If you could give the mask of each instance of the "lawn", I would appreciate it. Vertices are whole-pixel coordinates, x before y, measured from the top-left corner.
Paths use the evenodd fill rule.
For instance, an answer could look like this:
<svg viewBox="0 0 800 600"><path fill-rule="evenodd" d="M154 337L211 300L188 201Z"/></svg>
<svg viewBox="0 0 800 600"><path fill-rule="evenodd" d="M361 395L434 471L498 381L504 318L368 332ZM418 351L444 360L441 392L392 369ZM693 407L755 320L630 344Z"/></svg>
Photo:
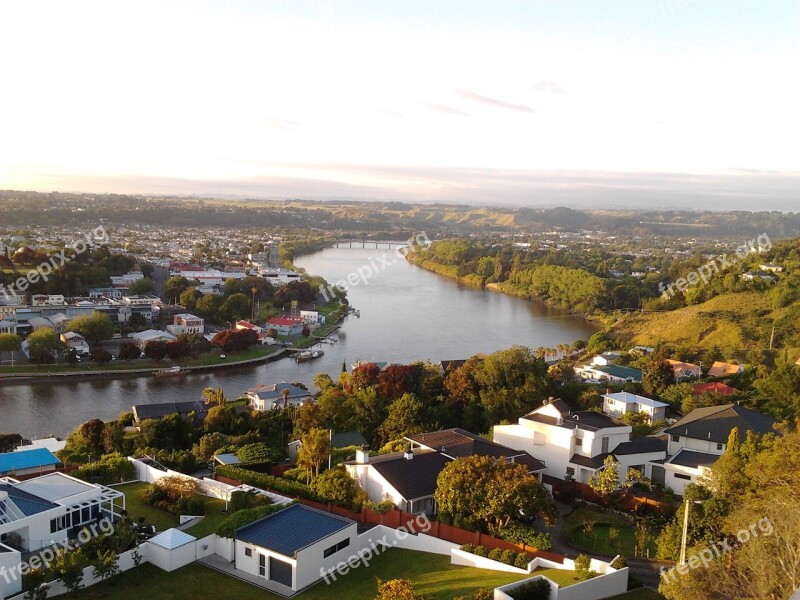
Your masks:
<svg viewBox="0 0 800 600"><path fill-rule="evenodd" d="M620 554L631 557L635 556L636 541L634 528L628 520L621 516L614 513L594 508L585 507L577 510L568 516L565 522L564 531L574 546L580 549L608 555ZM650 556L655 556L656 547L655 542L656 535L651 531L650 539L648 545ZM593 522L594 526L588 532L583 525L588 521ZM617 537L612 540L611 529L617 529Z"/></svg>
<svg viewBox="0 0 800 600"><path fill-rule="evenodd" d="M576 572L572 570L566 570L549 568L547 569L535 569L532 576L539 575L544 576L558 584L561 587L565 587L579 582L576 576Z"/></svg>
<svg viewBox="0 0 800 600"><path fill-rule="evenodd" d="M135 482L116 486L113 488L126 494L126 508L129 516L134 522L138 522L140 517L144 517L147 524L155 526L158 531L163 531L179 524L179 518L175 515L149 505L144 502L142 498L143 493L149 484L142 482Z"/></svg>
<svg viewBox="0 0 800 600"><path fill-rule="evenodd" d="M359 567L328 585L322 581L309 590L295 597L301 600L357 600L372 598L376 591L376 578L385 579L406 578L411 580L417 593L431 600L451 600L456 596L470 596L481 587L492 588L519 580L525 576L451 565L449 557L392 548L377 557L368 567ZM126 600L134 596L164 600L237 598L237 600L277 600L281 598L264 590L195 563L169 574L149 564L142 565L137 573L134 569L101 583L64 597L70 599L85 599L104 598L112 600Z"/></svg>
<svg viewBox="0 0 800 600"><path fill-rule="evenodd" d="M146 504L142 499L142 495L149 484L142 482L135 482L114 487L126 494L126 505L130 518L134 521L138 521L139 517L144 517L147 523L156 526L157 530L162 531L179 525L179 517L170 513ZM214 533L219 525L228 515L224 512L225 501L203 496L207 515L200 521L185 531L191 535L201 538Z"/></svg>

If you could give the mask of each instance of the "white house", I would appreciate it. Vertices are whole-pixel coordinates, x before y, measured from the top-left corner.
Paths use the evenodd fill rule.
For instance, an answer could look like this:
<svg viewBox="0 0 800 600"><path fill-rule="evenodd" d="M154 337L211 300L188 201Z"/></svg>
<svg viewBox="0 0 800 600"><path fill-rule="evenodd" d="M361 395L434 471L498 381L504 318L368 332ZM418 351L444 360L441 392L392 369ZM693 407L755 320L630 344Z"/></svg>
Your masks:
<svg viewBox="0 0 800 600"><path fill-rule="evenodd" d="M311 310L300 310L300 316L304 321L307 324L311 326L317 326L325 323L326 318L317 311Z"/></svg>
<svg viewBox="0 0 800 600"><path fill-rule="evenodd" d="M380 455L371 457L366 449L357 451L355 460L345 463L345 467L351 475L369 495L370 500L377 503L388 500L406 512L434 514L437 510L434 498L439 474L449 462L458 458L474 455L489 456L524 465L527 471L538 478L545 468L544 464L526 452L498 444L459 428L411 435L405 438L410 444L410 451Z"/></svg>
<svg viewBox="0 0 800 600"><path fill-rule="evenodd" d="M291 595L308 587L318 581L326 570L333 569L341 562L345 562L358 552L357 525L355 521L299 504L295 504L240 528L235 533L234 564L236 569L271 582L271 589Z"/></svg>
<svg viewBox="0 0 800 600"><path fill-rule="evenodd" d="M636 413L643 412L647 414L651 422L666 419L666 409L669 405L666 403L626 392L604 394L603 412L608 415L617 418L626 413Z"/></svg>
<svg viewBox="0 0 800 600"><path fill-rule="evenodd" d="M143 352L146 348L147 344L154 341L160 341L169 342L175 340L175 336L168 332L150 329L136 333L132 337L133 343Z"/></svg>
<svg viewBox="0 0 800 600"><path fill-rule="evenodd" d="M9 477L0 478L0 543L25 551L35 551L54 544L64 542L79 531L82 526L105 516L114 520L125 507L124 493L103 486L85 482L56 471L21 482ZM115 503L116 499L122 499L121 507Z"/></svg>
<svg viewBox="0 0 800 600"><path fill-rule="evenodd" d="M302 277L301 274L294 271L281 268L272 268L267 267L259 269L259 274L272 284L276 289L294 281L301 281Z"/></svg>
<svg viewBox="0 0 800 600"><path fill-rule="evenodd" d="M198 334L202 335L204 332L204 319L188 313L182 313L174 316L173 324L167 325L167 329L171 334L175 336L183 334Z"/></svg>
<svg viewBox="0 0 800 600"><path fill-rule="evenodd" d="M16 322L0 318L0 334L7 333L16 334L17 330L17 326Z"/></svg>
<svg viewBox="0 0 800 600"><path fill-rule="evenodd" d="M620 477L624 477L627 466L641 467L644 475L648 477L649 461L665 457L666 444L657 438L643 438L631 441L632 428L608 415L592 411L572 411L562 399L550 399L538 408L519 419L517 424L498 425L493 428L495 442L525 451L541 460L546 466L542 479L549 486L556 480L573 479L587 484L595 474L602 469L606 457L613 454L619 462Z"/></svg>
<svg viewBox="0 0 800 600"><path fill-rule="evenodd" d="M623 354L620 352L610 351L606 351L599 355L595 355L592 359L591 364L595 366L607 366L613 363L614 360L618 360Z"/></svg>
<svg viewBox="0 0 800 600"><path fill-rule="evenodd" d="M266 323L266 330L275 329L279 335L287 336L294 335L298 335L303 331L304 321L301 317L284 316L270 318Z"/></svg>
<svg viewBox="0 0 800 600"><path fill-rule="evenodd" d="M702 376L701 366L691 363L669 359L667 361L673 370L676 381L679 381L691 378L698 378Z"/></svg>
<svg viewBox="0 0 800 600"><path fill-rule="evenodd" d="M735 404L722 405L697 409L664 431L669 435L668 448L668 457L662 465L653 465L651 479L672 489L675 493L682 495L688 483L697 483L699 476L708 468L725 452L729 435L733 428L738 428L739 440L744 441L749 430L762 435L771 432L776 421L769 417Z"/></svg>
<svg viewBox="0 0 800 600"><path fill-rule="evenodd" d="M612 364L606 365L593 365L579 365L573 368L576 374L580 379L591 381L617 383L640 382L642 375L641 370L630 367Z"/></svg>
<svg viewBox="0 0 800 600"><path fill-rule="evenodd" d="M313 394L307 390L293 384L285 382L281 382L269 386L265 385L261 385L246 391L243 395L248 401L248 405L251 409L261 411L270 410L274 408L282 408L286 403L286 406L298 407L302 405L304 401L308 399L313 401Z"/></svg>
<svg viewBox="0 0 800 600"><path fill-rule="evenodd" d="M90 351L89 345L83 336L75 332L67 332L60 334L60 341L65 344L67 348L75 350L79 355L88 355Z"/></svg>
<svg viewBox="0 0 800 600"><path fill-rule="evenodd" d="M260 335L264 330L264 329L256 325L244 320L236 321L235 329L240 330L249 330L254 332Z"/></svg>

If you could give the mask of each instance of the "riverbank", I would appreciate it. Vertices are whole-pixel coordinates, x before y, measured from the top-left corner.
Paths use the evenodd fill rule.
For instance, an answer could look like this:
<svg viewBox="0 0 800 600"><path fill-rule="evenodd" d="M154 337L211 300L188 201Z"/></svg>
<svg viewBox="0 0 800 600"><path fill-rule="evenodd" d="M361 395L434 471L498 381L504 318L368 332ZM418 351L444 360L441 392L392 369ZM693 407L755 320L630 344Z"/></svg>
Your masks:
<svg viewBox="0 0 800 600"><path fill-rule="evenodd" d="M196 360L204 363L182 365L170 364L158 361L146 361L148 366L144 367L133 363L128 363L129 368L120 368L120 364L91 365L90 370L86 370L80 366L70 367L65 371L63 365L37 365L34 371L10 371L10 367L2 367L0 383L27 383L57 379L89 379L152 376L154 371L175 366L181 366L181 373L198 372L270 362L280 359L289 354L286 349L271 346L266 348L258 347L237 355L226 356L225 358L213 357L205 357ZM53 369L59 367L60 371L47 372L48 368ZM205 362L209 359L214 359L210 362Z"/></svg>

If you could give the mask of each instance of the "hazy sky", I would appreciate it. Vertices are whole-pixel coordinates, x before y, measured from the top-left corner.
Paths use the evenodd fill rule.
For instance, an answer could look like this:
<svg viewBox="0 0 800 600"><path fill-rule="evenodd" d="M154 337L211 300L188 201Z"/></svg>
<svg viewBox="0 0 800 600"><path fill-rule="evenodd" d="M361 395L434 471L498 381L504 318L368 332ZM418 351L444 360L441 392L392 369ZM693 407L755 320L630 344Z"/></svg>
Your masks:
<svg viewBox="0 0 800 600"><path fill-rule="evenodd" d="M0 3L0 78L0 187L38 190L248 194L266 197L334 197L517 203L675 205L717 208L800 210L800 118L800 4L796 1L668 0L535 2L406 0L392 1L116 2L32 2L13 0Z"/></svg>

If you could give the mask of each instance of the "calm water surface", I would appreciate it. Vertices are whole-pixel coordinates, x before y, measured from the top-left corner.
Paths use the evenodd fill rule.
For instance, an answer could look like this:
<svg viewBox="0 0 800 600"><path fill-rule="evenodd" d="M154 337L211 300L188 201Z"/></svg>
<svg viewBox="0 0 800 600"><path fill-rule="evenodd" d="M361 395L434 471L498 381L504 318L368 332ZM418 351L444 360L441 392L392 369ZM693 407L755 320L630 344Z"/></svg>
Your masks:
<svg viewBox="0 0 800 600"><path fill-rule="evenodd" d="M332 248L297 260L309 273L321 275L330 282L346 277L359 268L381 263L377 259L383 255L391 264L373 272L366 282L351 288L348 295L352 305L360 310L360 318L350 316L344 321L342 338L335 346L324 345L325 356L313 362L298 364L288 358L269 364L173 378L142 377L107 380L1 385L0 393L0 432L19 432L28 437L52 434L63 436L79 424L91 418L112 419L135 404L177 401L197 399L205 387L222 387L228 396L235 397L257 384L284 381L300 381L311 387L314 375L325 372L336 378L344 362L349 366L357 360L382 361L403 363L427 359L434 361L466 358L478 352L488 353L518 344L533 347L551 347L589 337L596 329L592 324L557 309L492 292L468 287L410 265L389 250Z"/></svg>

